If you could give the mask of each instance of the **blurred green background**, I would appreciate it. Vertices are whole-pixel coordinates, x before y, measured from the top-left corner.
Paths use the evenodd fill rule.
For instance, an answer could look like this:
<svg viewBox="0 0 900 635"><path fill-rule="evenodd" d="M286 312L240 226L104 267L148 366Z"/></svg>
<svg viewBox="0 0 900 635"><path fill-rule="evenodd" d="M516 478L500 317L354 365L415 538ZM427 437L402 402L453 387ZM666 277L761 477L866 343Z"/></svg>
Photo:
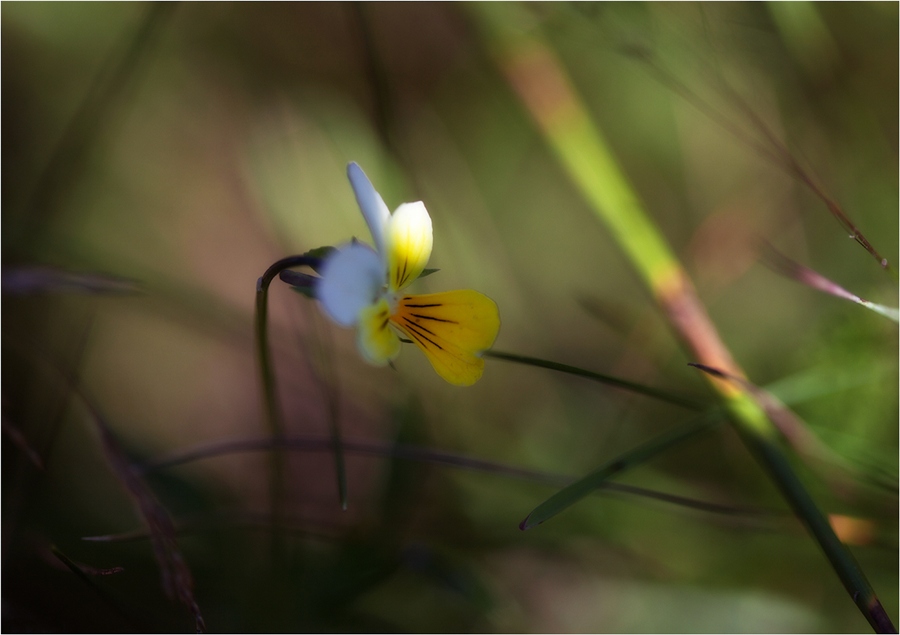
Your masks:
<svg viewBox="0 0 900 635"><path fill-rule="evenodd" d="M573 187L494 61L488 18L547 38L648 209L691 275L724 340L755 384L773 388L832 450L895 483L888 492L859 483L832 486L797 460L798 470L824 509L858 530L843 533L892 618L898 620L898 326L885 318L782 278L759 262L760 238L864 298L897 306L897 283L846 233L802 183L719 125L717 115L753 139L764 135L747 110L778 135L893 267L898 267L898 12L897 3L538 3L493 5L412 3L37 3L2 3L3 507L3 631L168 631L194 628L189 608L165 596L151 543L143 534L99 543L81 539L141 531L141 518L103 448L95 419L72 394L86 394L136 466L170 453L266 435L252 327L255 280L279 257L369 236L344 173L349 160L360 163L390 207L423 199L434 222L433 276L416 283L420 292L474 287L499 303L503 323L495 348L588 368L708 401L713 399L617 246ZM355 351L354 334L329 324L314 304L276 280L270 294L271 341L288 436L325 439L335 416L346 439L377 445L347 453L349 510L340 511L332 456L324 450L289 452L281 546L272 549L267 452L235 451L152 472L145 480L171 516L200 611L210 631L615 632L856 632L868 629L825 559L729 426L718 427L625 474L619 482L725 506L715 512L622 492L600 493L534 530L519 532L518 522L557 489L548 482L475 463L476 459L557 476L579 476L690 418L678 408L567 376L488 359L482 381L465 390L444 384L419 352L407 346L393 369L368 367ZM419 461L392 460L387 449L396 442L420 448ZM664 78L674 78L716 114L700 111ZM463 456L463 468L440 465L425 449ZM52 548L81 566L79 574L65 567ZM125 568L101 577L91 569Z"/></svg>

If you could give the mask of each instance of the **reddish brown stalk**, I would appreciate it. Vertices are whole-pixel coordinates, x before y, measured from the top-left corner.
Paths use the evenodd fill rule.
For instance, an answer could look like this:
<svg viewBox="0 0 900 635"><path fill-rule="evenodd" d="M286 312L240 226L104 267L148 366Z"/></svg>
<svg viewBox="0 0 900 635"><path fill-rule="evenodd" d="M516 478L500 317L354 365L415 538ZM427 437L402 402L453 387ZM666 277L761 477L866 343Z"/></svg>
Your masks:
<svg viewBox="0 0 900 635"><path fill-rule="evenodd" d="M113 472L127 492L150 536L155 558L159 566L163 589L170 598L176 599L187 607L194 618L196 633L206 632L205 623L193 593L193 577L181 553L176 540L174 526L166 510L159 502L128 459L99 409L93 401L78 385L76 379L51 362L37 356L31 356L32 360L48 368L61 378L70 392L77 398L97 430L108 462Z"/></svg>
<svg viewBox="0 0 900 635"><path fill-rule="evenodd" d="M13 444L30 460L33 465L39 469L45 470L45 465L40 455L31 445L20 430L5 418L2 418L2 430L10 439Z"/></svg>

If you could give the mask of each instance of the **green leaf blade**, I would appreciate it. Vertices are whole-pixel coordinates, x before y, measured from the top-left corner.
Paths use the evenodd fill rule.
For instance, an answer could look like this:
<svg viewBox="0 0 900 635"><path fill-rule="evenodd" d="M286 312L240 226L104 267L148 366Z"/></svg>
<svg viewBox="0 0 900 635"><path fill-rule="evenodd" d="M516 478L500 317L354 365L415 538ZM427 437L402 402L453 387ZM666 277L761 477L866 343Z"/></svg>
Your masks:
<svg viewBox="0 0 900 635"><path fill-rule="evenodd" d="M692 425L680 428L651 440L601 466L596 470L559 491L537 507L518 526L524 531L545 522L592 493L604 485L606 481L615 475L636 466L693 435L707 429L719 419L715 410L693 421Z"/></svg>

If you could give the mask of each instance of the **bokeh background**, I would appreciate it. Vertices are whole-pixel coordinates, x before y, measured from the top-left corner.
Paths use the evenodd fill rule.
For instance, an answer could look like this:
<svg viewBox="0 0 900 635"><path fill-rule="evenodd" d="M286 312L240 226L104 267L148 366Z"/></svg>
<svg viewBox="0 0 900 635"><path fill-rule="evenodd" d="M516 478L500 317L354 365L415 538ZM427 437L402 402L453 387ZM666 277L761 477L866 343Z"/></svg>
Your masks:
<svg viewBox="0 0 900 635"><path fill-rule="evenodd" d="M495 348L588 368L713 403L709 392L621 252L575 189L498 68L490 21L546 37L660 229L686 265L726 344L755 383L773 389L834 452L895 484L829 483L813 466L795 465L821 505L834 518L893 619L898 620L897 492L898 434L897 324L782 277L759 262L760 238L866 299L897 306L897 286L796 177L737 137L774 132L896 269L898 258L898 7L896 3L539 3L487 5L476 3L36 3L2 5L3 507L3 631L163 631L195 628L183 571L189 570L197 607L210 631L615 632L856 632L868 629L825 559L729 426L719 426L626 473L617 482L719 506L703 507L633 492L603 491L534 530L520 532L518 522L559 487L553 479L579 476L690 418L681 408L544 370L488 359L482 381L465 390L444 384L412 346L389 368L368 367L356 352L352 333L330 325L313 302L276 280L270 294L270 335L287 435L308 442L287 453L282 516L274 532L270 514L271 453L239 443L218 454L142 474L136 467L174 453L268 436L252 334L255 281L277 258L369 235L344 174L348 161L360 162L390 207L423 199L435 224L434 275L417 282L417 291L476 288L499 303L503 324ZM171 518L183 575L168 598L127 474L135 474ZM335 422L354 447L347 451L348 510L340 509L333 456L323 444ZM437 451L459 457L456 468L440 462ZM174 543L162 547L162 558L177 558Z"/></svg>

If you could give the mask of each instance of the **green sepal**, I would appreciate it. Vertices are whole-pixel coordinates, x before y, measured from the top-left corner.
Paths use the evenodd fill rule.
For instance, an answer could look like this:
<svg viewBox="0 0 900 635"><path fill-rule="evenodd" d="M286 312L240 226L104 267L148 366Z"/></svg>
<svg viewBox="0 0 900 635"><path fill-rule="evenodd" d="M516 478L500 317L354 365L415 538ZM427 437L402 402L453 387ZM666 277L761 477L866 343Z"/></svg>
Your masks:
<svg viewBox="0 0 900 635"><path fill-rule="evenodd" d="M304 257L310 258L318 260L317 264L310 263L310 267L317 273L321 273L320 269L322 264L327 257L331 255L332 252L336 251L336 248L332 246L324 246L312 249L303 254Z"/></svg>
<svg viewBox="0 0 900 635"><path fill-rule="evenodd" d="M314 287L302 287L290 285L290 288L295 291L308 298L315 300L317 299Z"/></svg>

